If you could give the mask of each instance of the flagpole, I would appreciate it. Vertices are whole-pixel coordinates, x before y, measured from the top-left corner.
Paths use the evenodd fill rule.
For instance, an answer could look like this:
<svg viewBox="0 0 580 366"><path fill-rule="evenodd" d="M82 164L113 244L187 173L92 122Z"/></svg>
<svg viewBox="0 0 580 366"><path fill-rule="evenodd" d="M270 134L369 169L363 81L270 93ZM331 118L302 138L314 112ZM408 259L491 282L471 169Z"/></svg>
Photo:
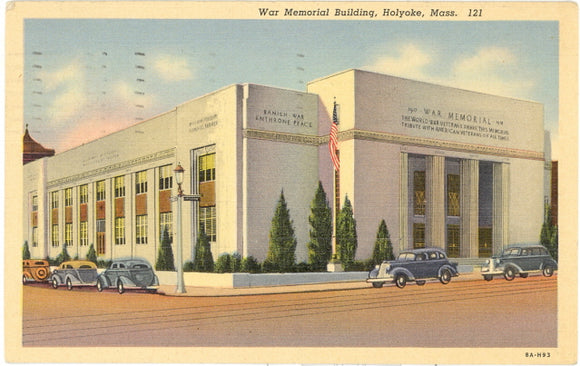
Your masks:
<svg viewBox="0 0 580 366"><path fill-rule="evenodd" d="M327 266L327 270L330 272L343 272L342 265L338 256L337 249L336 232L337 234L337 217L340 204L339 189L340 159L338 145L338 117L336 99L335 97L334 103L332 120L329 138L329 151L333 166L333 200L334 198L332 213L332 241L331 239L332 252L331 259Z"/></svg>

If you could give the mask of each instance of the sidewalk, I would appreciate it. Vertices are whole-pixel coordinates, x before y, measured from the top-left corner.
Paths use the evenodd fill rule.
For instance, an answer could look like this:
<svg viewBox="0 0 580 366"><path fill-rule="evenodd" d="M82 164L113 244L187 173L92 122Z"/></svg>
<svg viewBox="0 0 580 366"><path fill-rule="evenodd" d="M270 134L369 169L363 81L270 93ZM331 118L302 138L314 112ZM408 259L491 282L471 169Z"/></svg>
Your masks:
<svg viewBox="0 0 580 366"><path fill-rule="evenodd" d="M161 285L158 290L158 294L167 296L188 297L216 297L239 296L260 295L273 294L296 293L315 292L345 290L372 288L371 284L362 281L348 281L308 284L261 287L227 288L211 287L200 287L186 286L186 293L181 294L176 292L176 285ZM479 270L474 272L462 273L457 277L452 278L452 281L465 281L482 280ZM410 283L407 285L414 285L414 283ZM433 279L431 282L437 281Z"/></svg>

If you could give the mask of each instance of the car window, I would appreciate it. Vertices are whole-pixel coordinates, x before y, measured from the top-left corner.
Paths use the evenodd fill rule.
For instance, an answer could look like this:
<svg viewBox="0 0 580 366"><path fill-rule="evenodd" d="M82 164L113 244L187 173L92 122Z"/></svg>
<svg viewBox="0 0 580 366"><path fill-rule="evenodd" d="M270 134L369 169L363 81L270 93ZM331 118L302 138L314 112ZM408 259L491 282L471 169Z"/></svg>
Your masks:
<svg viewBox="0 0 580 366"><path fill-rule="evenodd" d="M413 253L401 253L398 258L398 260L403 261L413 261L415 258L415 254Z"/></svg>
<svg viewBox="0 0 580 366"><path fill-rule="evenodd" d="M146 269L149 267L145 264L135 264L131 267L134 269Z"/></svg>
<svg viewBox="0 0 580 366"><path fill-rule="evenodd" d="M90 269L93 268L89 265L82 265L78 268L85 269Z"/></svg>
<svg viewBox="0 0 580 366"><path fill-rule="evenodd" d="M111 269L116 269L118 266L116 263L111 265Z"/></svg>
<svg viewBox="0 0 580 366"><path fill-rule="evenodd" d="M528 256L530 253L531 252L527 249L522 249L521 254L519 255L524 256Z"/></svg>
<svg viewBox="0 0 580 366"><path fill-rule="evenodd" d="M439 255L438 257L438 252L433 252L429 253L429 259L432 260L438 259Z"/></svg>
<svg viewBox="0 0 580 366"><path fill-rule="evenodd" d="M441 259L445 259L445 254L440 252L439 253L439 258Z"/></svg>
<svg viewBox="0 0 580 366"><path fill-rule="evenodd" d="M119 268L126 268L126 267L123 263L119 263Z"/></svg>
<svg viewBox="0 0 580 366"><path fill-rule="evenodd" d="M426 254L424 253L419 253L421 254L417 254L416 259L416 261L421 261L426 260Z"/></svg>
<svg viewBox="0 0 580 366"><path fill-rule="evenodd" d="M533 248L531 251L531 255L540 255L542 254L541 249L542 248Z"/></svg>
<svg viewBox="0 0 580 366"><path fill-rule="evenodd" d="M513 248L511 249L507 249L504 253L504 255L508 256L512 255L518 255L519 251L519 248Z"/></svg>
<svg viewBox="0 0 580 366"><path fill-rule="evenodd" d="M36 265L45 265L45 263L43 262L35 262ZM28 265L28 262L27 263Z"/></svg>

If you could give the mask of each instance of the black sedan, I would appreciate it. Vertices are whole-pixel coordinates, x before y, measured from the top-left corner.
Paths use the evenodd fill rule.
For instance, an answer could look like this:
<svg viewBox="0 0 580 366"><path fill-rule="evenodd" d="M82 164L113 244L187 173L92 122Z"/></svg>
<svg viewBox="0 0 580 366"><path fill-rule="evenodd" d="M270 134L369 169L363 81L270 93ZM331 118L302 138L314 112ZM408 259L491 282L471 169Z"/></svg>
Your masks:
<svg viewBox="0 0 580 366"><path fill-rule="evenodd" d="M126 258L114 260L111 264L111 266L98 276L96 285L99 292L106 288L116 288L120 295L127 289L143 289L152 292L156 292L159 285L159 281L153 270L152 266L144 259L138 258Z"/></svg>
<svg viewBox="0 0 580 366"><path fill-rule="evenodd" d="M386 282L394 282L398 288L403 288L409 281L414 281L419 285L424 285L428 279L438 279L441 283L446 284L450 282L452 277L458 276L457 263L450 262L444 251L438 248L423 248L421 249L410 250L401 252L396 260L390 261L384 261L369 272L367 282L372 283L373 287L378 288L382 287Z"/></svg>

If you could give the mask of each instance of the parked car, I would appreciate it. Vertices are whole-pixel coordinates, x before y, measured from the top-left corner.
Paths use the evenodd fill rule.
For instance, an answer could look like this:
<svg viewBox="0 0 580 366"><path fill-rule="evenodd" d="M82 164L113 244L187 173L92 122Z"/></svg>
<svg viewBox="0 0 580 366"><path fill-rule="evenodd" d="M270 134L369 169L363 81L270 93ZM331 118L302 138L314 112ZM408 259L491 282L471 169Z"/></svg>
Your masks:
<svg viewBox="0 0 580 366"><path fill-rule="evenodd" d="M76 260L74 261L68 261L64 262L56 269L52 273L50 282L53 288L56 289L60 286L65 285L68 290L72 290L75 286L93 286L96 284L97 272L97 268L94 262L83 260Z"/></svg>
<svg viewBox="0 0 580 366"><path fill-rule="evenodd" d="M552 276L557 267L557 263L551 256L546 248L541 245L513 245L504 250L501 256L488 259L482 267L481 274L485 280L490 281L497 275L503 275L506 280L511 281L519 274L520 277L525 278L531 273L543 273L544 276L548 277Z"/></svg>
<svg viewBox="0 0 580 366"><path fill-rule="evenodd" d="M22 278L23 284L27 284L29 282L44 282L48 281L51 272L49 262L45 260L28 259L22 261L23 269L23 276Z"/></svg>
<svg viewBox="0 0 580 366"><path fill-rule="evenodd" d="M117 288L119 294L124 293L126 289L144 289L152 292L156 292L159 285L159 281L153 270L152 266L145 259L137 258L125 258L115 260L111 263L110 267L98 276L96 284L99 292L106 288Z"/></svg>
<svg viewBox="0 0 580 366"><path fill-rule="evenodd" d="M458 276L457 263L450 262L443 250L436 248L425 248L421 249L409 250L401 252L396 260L390 261L384 261L369 272L367 282L372 283L373 287L378 288L382 287L386 282L394 282L398 288L404 288L407 282L414 281L419 285L424 285L428 279L439 279L442 284L446 284L450 282L452 277Z"/></svg>

